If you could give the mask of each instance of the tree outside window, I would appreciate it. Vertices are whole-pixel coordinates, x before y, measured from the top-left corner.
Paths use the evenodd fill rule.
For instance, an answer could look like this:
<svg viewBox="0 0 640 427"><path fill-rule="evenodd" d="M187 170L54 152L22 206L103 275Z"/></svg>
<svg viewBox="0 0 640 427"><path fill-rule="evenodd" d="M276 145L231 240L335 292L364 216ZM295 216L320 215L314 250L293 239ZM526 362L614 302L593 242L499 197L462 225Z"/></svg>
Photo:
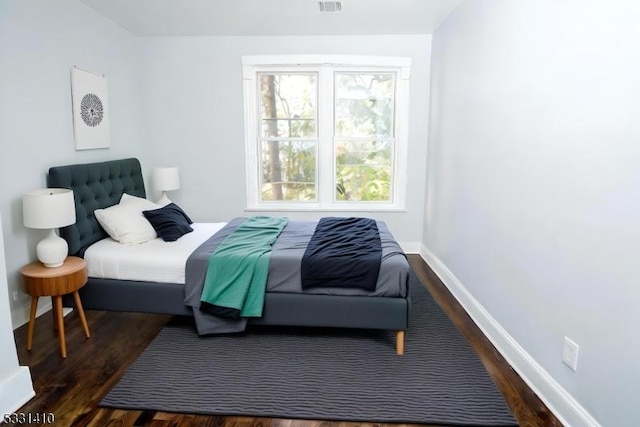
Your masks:
<svg viewBox="0 0 640 427"><path fill-rule="evenodd" d="M316 201L316 161L317 129L316 125L317 73L295 74L271 74L259 73L261 124L260 146L261 158L261 201Z"/></svg>

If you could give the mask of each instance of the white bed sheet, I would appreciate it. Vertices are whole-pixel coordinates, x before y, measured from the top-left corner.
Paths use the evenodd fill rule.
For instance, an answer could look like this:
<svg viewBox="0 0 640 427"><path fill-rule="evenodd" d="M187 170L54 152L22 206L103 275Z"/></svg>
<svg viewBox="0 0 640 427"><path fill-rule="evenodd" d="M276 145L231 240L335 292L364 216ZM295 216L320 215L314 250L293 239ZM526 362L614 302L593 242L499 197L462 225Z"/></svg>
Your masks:
<svg viewBox="0 0 640 427"><path fill-rule="evenodd" d="M159 238L140 244L122 244L110 238L103 239L90 246L86 251L84 256L87 266L89 277L139 281L148 281L185 284L185 267L188 257L197 247L227 224L225 223L193 223L192 227L194 231L186 234L174 242L165 242Z"/></svg>

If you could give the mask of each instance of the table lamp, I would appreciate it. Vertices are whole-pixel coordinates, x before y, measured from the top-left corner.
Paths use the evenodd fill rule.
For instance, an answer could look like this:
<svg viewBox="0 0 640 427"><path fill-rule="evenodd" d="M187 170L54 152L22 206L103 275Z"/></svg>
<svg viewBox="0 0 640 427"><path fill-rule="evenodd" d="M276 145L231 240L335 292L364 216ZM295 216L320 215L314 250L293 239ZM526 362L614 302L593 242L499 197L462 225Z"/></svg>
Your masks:
<svg viewBox="0 0 640 427"><path fill-rule="evenodd" d="M73 224L76 220L73 190L68 189L56 188L46 188L25 193L22 198L23 204L23 222L25 227L37 229L50 229L49 234L37 244L36 253L39 260L47 267L57 267L62 265L68 254L68 247L67 242L56 234L55 229Z"/></svg>
<svg viewBox="0 0 640 427"><path fill-rule="evenodd" d="M160 198L156 203L160 205L166 205L171 203L167 196L166 192L176 190L180 188L179 172L178 167L155 167L152 173L152 183L154 190L161 192L162 194Z"/></svg>

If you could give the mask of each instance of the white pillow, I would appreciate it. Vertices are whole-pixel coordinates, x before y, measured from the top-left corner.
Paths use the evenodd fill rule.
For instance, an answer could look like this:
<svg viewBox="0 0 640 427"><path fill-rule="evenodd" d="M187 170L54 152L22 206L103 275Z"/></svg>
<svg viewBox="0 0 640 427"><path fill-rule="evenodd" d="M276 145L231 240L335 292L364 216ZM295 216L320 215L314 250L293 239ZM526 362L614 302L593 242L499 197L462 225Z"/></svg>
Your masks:
<svg viewBox="0 0 640 427"><path fill-rule="evenodd" d="M130 244L134 244L143 243L156 238L157 235L153 227L141 212L145 210L158 209L160 206L146 199L129 195L125 193L122 197L119 204L103 209L98 209L94 211L97 220L110 237L121 243Z"/></svg>
<svg viewBox="0 0 640 427"><path fill-rule="evenodd" d="M155 203L150 201L150 200L136 196L128 194L129 193L123 193L119 202L119 204L128 203L126 202L132 201L140 203L144 203L156 205Z"/></svg>

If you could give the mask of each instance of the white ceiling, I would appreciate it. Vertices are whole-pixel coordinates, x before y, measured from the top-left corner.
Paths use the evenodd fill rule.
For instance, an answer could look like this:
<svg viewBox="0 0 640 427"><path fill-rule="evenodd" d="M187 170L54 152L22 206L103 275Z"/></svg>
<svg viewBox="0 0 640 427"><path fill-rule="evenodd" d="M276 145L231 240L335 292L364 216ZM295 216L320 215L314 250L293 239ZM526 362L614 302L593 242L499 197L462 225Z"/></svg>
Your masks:
<svg viewBox="0 0 640 427"><path fill-rule="evenodd" d="M463 0L342 0L342 12L319 12L318 0L79 0L134 34L142 36L236 35L362 35L385 34L430 34Z"/></svg>

